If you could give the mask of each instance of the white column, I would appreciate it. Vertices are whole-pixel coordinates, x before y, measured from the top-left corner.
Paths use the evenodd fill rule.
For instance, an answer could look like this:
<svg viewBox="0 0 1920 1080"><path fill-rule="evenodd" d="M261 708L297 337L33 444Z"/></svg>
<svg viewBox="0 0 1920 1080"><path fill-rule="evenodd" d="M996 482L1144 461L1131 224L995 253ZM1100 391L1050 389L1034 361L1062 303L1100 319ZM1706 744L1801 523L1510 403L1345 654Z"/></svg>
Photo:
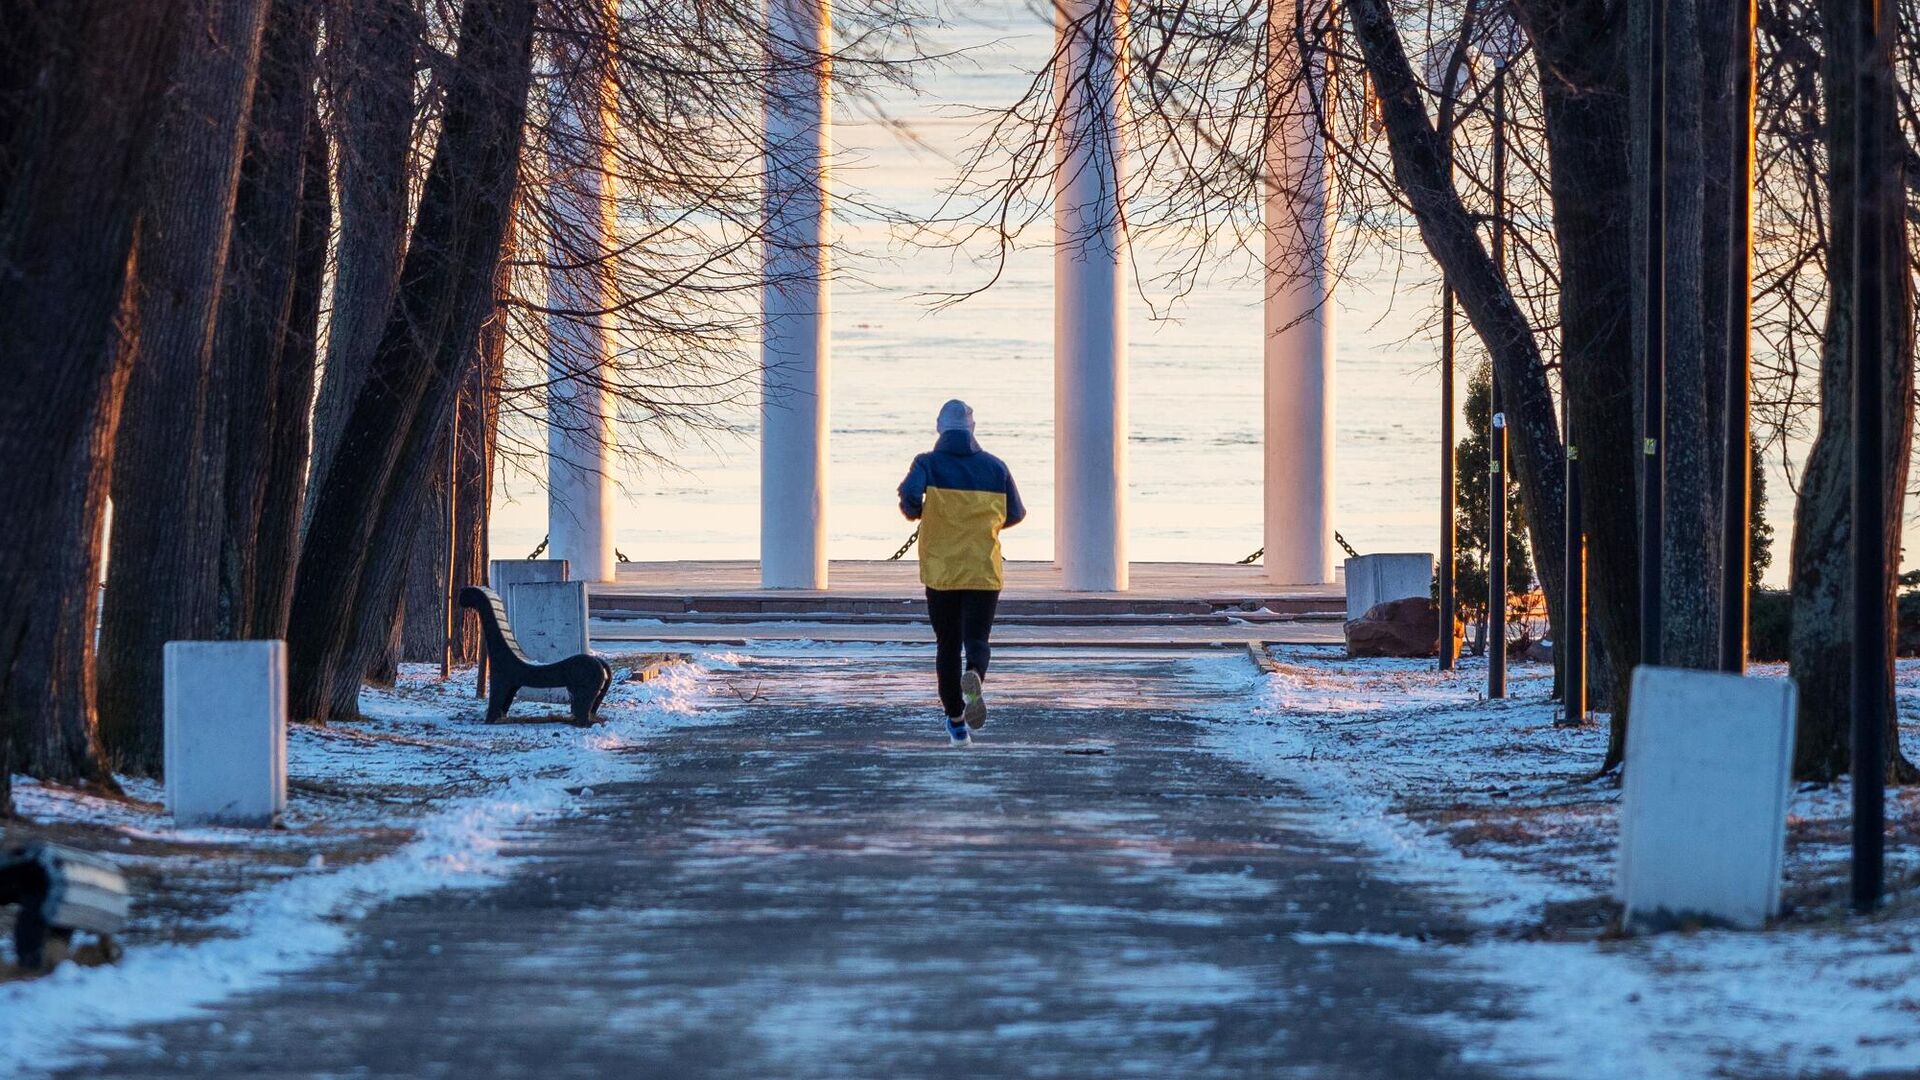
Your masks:
<svg viewBox="0 0 1920 1080"><path fill-rule="evenodd" d="M1123 147L1126 0L1058 0L1056 11L1058 87L1056 123L1055 298L1057 550L1067 589L1122 592L1129 586L1126 532L1127 470L1127 246L1120 194L1126 167Z"/></svg>
<svg viewBox="0 0 1920 1080"><path fill-rule="evenodd" d="M572 72L572 84L561 87L554 102L550 154L553 221L548 277L549 315L549 553L568 562L576 579L611 582L616 574L611 512L614 505L610 455L612 399L607 387L613 358L603 315L612 304L604 261L613 231L607 173L604 85L599 76L562 61L555 66L558 78Z"/></svg>
<svg viewBox="0 0 1920 1080"><path fill-rule="evenodd" d="M830 131L828 61L830 17L827 0L766 0L773 69L767 88L764 119L767 148L763 298L761 496L761 569L764 588L828 588L827 535L829 332L827 167Z"/></svg>
<svg viewBox="0 0 1920 1080"><path fill-rule="evenodd" d="M1329 263L1331 224L1329 164L1317 116L1329 81L1323 53L1311 56L1312 69L1304 69L1294 17L1302 10L1293 0L1270 0L1269 99L1273 106L1266 152L1266 275L1264 369L1264 560L1268 581L1277 584L1319 584L1333 581L1334 332ZM1303 13L1310 19L1326 18L1325 0L1309 0Z"/></svg>

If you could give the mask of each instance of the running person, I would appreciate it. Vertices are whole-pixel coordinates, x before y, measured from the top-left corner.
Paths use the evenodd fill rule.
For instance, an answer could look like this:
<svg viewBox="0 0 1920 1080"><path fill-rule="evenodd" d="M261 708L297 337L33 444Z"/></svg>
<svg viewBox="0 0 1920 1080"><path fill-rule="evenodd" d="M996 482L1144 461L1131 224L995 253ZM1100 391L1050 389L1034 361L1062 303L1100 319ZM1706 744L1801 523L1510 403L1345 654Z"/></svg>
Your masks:
<svg viewBox="0 0 1920 1080"><path fill-rule="evenodd" d="M974 416L968 404L955 398L941 407L936 426L938 437L934 450L917 456L899 490L901 511L908 519L920 522L919 564L937 644L936 663L937 685L952 745L969 745L971 732L987 720L982 687L990 656L989 637L1004 579L999 532L1022 521L1026 513L1009 469L999 458L982 450L974 436Z"/></svg>

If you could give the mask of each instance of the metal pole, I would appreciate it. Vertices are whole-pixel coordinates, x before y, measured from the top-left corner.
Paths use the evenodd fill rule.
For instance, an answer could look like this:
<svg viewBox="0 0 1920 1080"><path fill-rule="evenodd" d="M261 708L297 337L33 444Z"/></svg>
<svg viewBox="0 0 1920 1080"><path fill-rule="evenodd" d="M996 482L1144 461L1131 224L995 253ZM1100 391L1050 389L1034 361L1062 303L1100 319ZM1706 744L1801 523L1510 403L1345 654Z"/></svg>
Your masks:
<svg viewBox="0 0 1920 1080"><path fill-rule="evenodd" d="M1441 532L1439 566L1437 571L1439 670L1451 671L1457 660L1454 632L1456 613L1457 476L1454 458L1455 422L1455 302L1451 284L1443 281L1441 299L1442 303L1440 457L1441 481ZM1449 122L1445 136L1449 178L1454 170L1452 126Z"/></svg>
<svg viewBox="0 0 1920 1080"><path fill-rule="evenodd" d="M1722 552L1720 666L1723 671L1742 674L1747 666L1751 561L1750 539L1752 447L1750 411L1751 325L1751 196L1753 180L1754 121L1754 41L1757 23L1757 1L1737 4L1733 48L1734 165L1731 178L1730 237L1727 319L1730 332L1725 394Z"/></svg>
<svg viewBox="0 0 1920 1080"><path fill-rule="evenodd" d="M439 677L444 681L450 678L454 648L454 636L458 627L458 609L455 603L454 588L459 544L457 535L458 519L457 515L459 442L461 428L457 403L450 421L447 493L445 504L447 547L445 558L446 578L440 599L443 610L443 646Z"/></svg>
<svg viewBox="0 0 1920 1080"><path fill-rule="evenodd" d="M1508 457L1508 441L1502 387L1496 362L1490 373L1489 491L1490 509L1488 614L1488 698L1504 698L1507 693L1506 649L1507 547L1507 501L1506 468ZM1498 272L1505 273L1505 84L1506 64L1504 58L1497 62L1493 91L1493 214L1492 255Z"/></svg>
<svg viewBox="0 0 1920 1080"><path fill-rule="evenodd" d="M1642 383L1643 405L1643 472L1641 490L1640 574L1641 663L1661 663L1662 541L1664 509L1662 446L1664 423L1665 276L1664 227L1666 114L1666 21L1664 0L1649 0L1646 206L1647 230L1644 239L1644 273L1646 284Z"/></svg>
<svg viewBox="0 0 1920 1080"><path fill-rule="evenodd" d="M1571 359L1562 357L1562 420L1566 450L1564 479L1565 485L1565 588L1564 642L1556 642L1556 651L1561 657L1563 724L1576 725L1583 723L1587 715L1586 566L1582 502L1581 469L1575 428L1570 407L1570 382L1566 366Z"/></svg>
<svg viewBox="0 0 1920 1080"><path fill-rule="evenodd" d="M1454 459L1455 353L1454 297L1450 286L1442 286L1441 400L1441 533L1438 575L1438 614L1439 668L1443 671L1453 670L1456 660L1453 629L1456 618L1455 579L1456 513L1456 479Z"/></svg>
<svg viewBox="0 0 1920 1080"><path fill-rule="evenodd" d="M1899 192L1891 183L1901 166L1887 145L1895 124L1883 107L1891 97L1893 26L1892 7L1877 0L1858 0L1859 52L1854 84L1857 90L1854 153L1856 191L1854 224L1855 264L1852 335L1853 367L1852 587L1853 591L1852 752L1853 807L1852 898L1855 911L1868 912L1878 907L1883 887L1885 733L1890 695L1887 622L1890 587L1883 533L1885 501L1883 346L1888 309L1886 236L1898 224Z"/></svg>

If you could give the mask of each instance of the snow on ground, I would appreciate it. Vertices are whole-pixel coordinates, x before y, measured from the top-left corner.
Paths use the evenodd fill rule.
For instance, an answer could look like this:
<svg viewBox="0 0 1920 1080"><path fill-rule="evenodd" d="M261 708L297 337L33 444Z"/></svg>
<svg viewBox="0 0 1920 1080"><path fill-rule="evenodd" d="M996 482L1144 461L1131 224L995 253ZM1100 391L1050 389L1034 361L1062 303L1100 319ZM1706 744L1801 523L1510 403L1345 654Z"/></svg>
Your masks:
<svg viewBox="0 0 1920 1080"><path fill-rule="evenodd" d="M1279 671L1251 676L1221 672L1230 689L1246 679L1256 705L1248 714L1221 713L1219 747L1301 786L1327 814L1330 831L1365 843L1399 876L1435 886L1484 928L1466 944L1403 943L1450 959L1447 969L1509 988L1519 1015L1500 1024L1438 1020L1479 1056L1531 1076L1598 1078L1842 1075L1920 1067L1920 791L1891 792L1888 873L1897 890L1884 915L1860 920L1843 913L1849 795L1845 785L1796 791L1791 802L1785 918L1767 933L1708 931L1623 939L1609 927L1616 910L1609 897L1617 832L1618 786L1592 776L1606 748L1605 724L1556 729L1549 668L1517 664L1508 701L1486 701L1484 664L1442 674L1428 661L1347 661L1336 648L1274 647ZM1902 661L1899 676L1904 741L1910 753L1920 749L1920 662Z"/></svg>
<svg viewBox="0 0 1920 1080"><path fill-rule="evenodd" d="M396 688L363 692L364 721L289 731L289 804L284 830L175 829L159 804L161 792L151 781L123 780L131 800L110 799L15 778L16 809L28 823L7 829L6 844L41 835L94 848L121 863L139 887L125 958L110 967L68 965L37 981L0 982L0 1076L15 1077L58 1066L83 1046L109 1045L129 1026L182 1017L345 947L354 921L379 902L444 888L485 887L509 871L502 849L525 823L571 812L583 789L645 769L639 757L619 753L649 733L671 726L718 722L703 664L670 665L650 682L616 681L602 708L603 723L587 729L551 724L486 725L470 669L444 684L424 665L407 665ZM521 703L512 716L544 719L564 716L565 706Z"/></svg>

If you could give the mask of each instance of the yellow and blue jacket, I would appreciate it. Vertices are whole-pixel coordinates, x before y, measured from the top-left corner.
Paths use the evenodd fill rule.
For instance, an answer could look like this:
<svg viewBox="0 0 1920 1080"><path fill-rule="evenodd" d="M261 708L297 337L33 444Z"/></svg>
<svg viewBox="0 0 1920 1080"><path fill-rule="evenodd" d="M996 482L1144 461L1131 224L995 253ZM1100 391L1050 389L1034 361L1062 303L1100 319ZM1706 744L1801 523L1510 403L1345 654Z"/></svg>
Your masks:
<svg viewBox="0 0 1920 1080"><path fill-rule="evenodd" d="M920 521L919 560L921 581L929 588L944 590L1002 590L1004 581L999 532L1022 521L1026 512L1008 467L999 458L982 450L969 431L958 430L941 433L933 451L917 455L899 490L901 511L908 519Z"/></svg>

